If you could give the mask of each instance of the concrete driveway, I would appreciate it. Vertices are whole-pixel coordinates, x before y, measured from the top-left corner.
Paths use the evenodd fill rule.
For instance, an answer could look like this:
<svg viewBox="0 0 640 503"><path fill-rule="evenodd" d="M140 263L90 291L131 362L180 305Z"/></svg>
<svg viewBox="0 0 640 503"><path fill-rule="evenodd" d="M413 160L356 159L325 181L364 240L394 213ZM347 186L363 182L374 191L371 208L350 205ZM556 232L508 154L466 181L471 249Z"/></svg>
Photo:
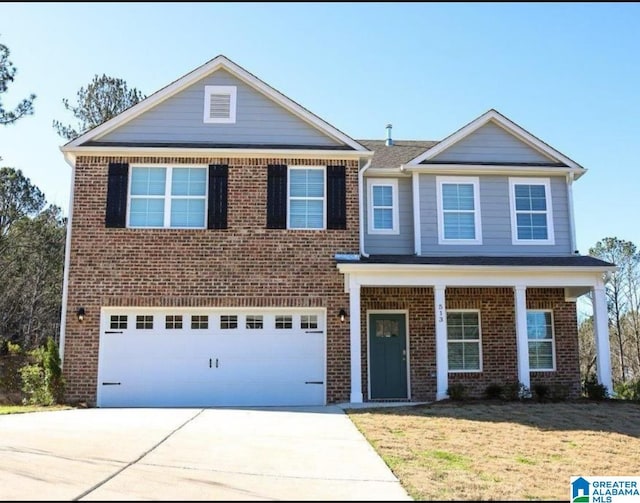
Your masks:
<svg viewBox="0 0 640 503"><path fill-rule="evenodd" d="M0 416L0 500L327 500L411 500L393 474L339 407L313 407L315 408L209 409L82 409Z"/></svg>

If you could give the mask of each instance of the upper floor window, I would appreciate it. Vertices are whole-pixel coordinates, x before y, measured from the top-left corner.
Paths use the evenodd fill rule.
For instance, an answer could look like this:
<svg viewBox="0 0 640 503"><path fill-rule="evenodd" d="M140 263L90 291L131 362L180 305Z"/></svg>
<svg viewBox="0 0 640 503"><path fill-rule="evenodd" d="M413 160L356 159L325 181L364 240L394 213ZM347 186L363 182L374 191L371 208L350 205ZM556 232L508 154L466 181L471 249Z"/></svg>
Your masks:
<svg viewBox="0 0 640 503"><path fill-rule="evenodd" d="M205 86L204 107L204 123L236 123L236 112L237 90L236 86L219 86L214 85L210 86Z"/></svg>
<svg viewBox="0 0 640 503"><path fill-rule="evenodd" d="M288 181L288 229L325 229L325 167L290 167Z"/></svg>
<svg viewBox="0 0 640 503"><path fill-rule="evenodd" d="M527 329L529 356L529 366L531 371L547 371L555 369L554 340L552 312L547 310L527 310Z"/></svg>
<svg viewBox="0 0 640 503"><path fill-rule="evenodd" d="M509 178L510 203L511 213L512 239L513 244L554 244L553 223L549 179L529 178Z"/></svg>
<svg viewBox="0 0 640 503"><path fill-rule="evenodd" d="M439 244L482 244L481 222L479 196L479 179L475 177L436 177L437 183Z"/></svg>
<svg viewBox="0 0 640 503"><path fill-rule="evenodd" d="M397 180L389 179L367 179L367 185L368 189L367 193L368 203L368 232L374 234L399 234L398 185Z"/></svg>
<svg viewBox="0 0 640 503"><path fill-rule="evenodd" d="M130 193L130 199L128 219L129 227L143 227L206 228L207 172L207 167L144 167L140 166L131 168Z"/></svg>

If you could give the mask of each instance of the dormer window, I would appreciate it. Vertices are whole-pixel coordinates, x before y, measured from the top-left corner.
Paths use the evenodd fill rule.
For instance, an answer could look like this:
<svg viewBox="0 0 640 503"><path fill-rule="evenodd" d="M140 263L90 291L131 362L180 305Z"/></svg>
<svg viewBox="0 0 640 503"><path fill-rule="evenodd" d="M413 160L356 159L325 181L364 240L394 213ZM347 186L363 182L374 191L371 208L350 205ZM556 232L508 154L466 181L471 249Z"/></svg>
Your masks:
<svg viewBox="0 0 640 503"><path fill-rule="evenodd" d="M236 123L236 104L237 86L205 86L204 107L204 123Z"/></svg>

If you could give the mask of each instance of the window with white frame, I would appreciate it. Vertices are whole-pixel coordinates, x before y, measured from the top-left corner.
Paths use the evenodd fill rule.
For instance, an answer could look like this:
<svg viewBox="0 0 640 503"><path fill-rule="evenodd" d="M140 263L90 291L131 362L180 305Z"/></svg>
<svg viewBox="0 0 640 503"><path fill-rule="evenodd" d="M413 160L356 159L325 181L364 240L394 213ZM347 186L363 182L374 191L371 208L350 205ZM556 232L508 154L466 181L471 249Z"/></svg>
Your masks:
<svg viewBox="0 0 640 503"><path fill-rule="evenodd" d="M509 184L512 232L512 244L554 244L554 239L550 185L550 179L528 178L509 178Z"/></svg>
<svg viewBox="0 0 640 503"><path fill-rule="evenodd" d="M130 198L128 221L129 227L176 228L205 228L206 223L207 181L207 167L157 167L133 166L131 171L129 199Z"/></svg>
<svg viewBox="0 0 640 503"><path fill-rule="evenodd" d="M555 370L555 360L553 322L552 312L547 310L527 310L527 329L529 356L529 366L531 371L536 371Z"/></svg>
<svg viewBox="0 0 640 503"><path fill-rule="evenodd" d="M236 123L237 86L219 86L213 85L211 86L205 86L204 107L204 123Z"/></svg>
<svg viewBox="0 0 640 503"><path fill-rule="evenodd" d="M480 312L476 310L448 310L447 315L448 366L449 372L476 372L481 371L481 345Z"/></svg>
<svg viewBox="0 0 640 503"><path fill-rule="evenodd" d="M324 229L326 224L325 213L325 167L289 167L288 186L288 229Z"/></svg>
<svg viewBox="0 0 640 503"><path fill-rule="evenodd" d="M398 180L390 179L367 179L368 192L368 232L374 234L399 234Z"/></svg>
<svg viewBox="0 0 640 503"><path fill-rule="evenodd" d="M440 244L482 244L481 221L479 195L479 179L475 177L437 177L438 217L439 223L438 227Z"/></svg>

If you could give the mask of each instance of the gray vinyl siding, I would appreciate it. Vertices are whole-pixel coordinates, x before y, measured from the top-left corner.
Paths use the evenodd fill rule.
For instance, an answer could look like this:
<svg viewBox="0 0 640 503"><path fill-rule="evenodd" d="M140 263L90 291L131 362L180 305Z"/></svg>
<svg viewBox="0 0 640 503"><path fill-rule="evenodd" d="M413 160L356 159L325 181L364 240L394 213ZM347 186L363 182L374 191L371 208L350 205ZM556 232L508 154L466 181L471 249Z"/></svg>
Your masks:
<svg viewBox="0 0 640 503"><path fill-rule="evenodd" d="M195 143L200 142L225 144L278 145L282 144L295 145L332 146L341 144L321 132L224 70L219 70L164 101L141 115L97 139L104 142L172 142ZM236 124L221 124L203 123L205 85L237 86Z"/></svg>
<svg viewBox="0 0 640 503"><path fill-rule="evenodd" d="M411 178L398 178L399 222L399 234L368 234L368 200L367 179L365 178L363 186L364 198L364 235L365 253L372 254L414 255L413 209L412 188L412 182Z"/></svg>
<svg viewBox="0 0 640 503"><path fill-rule="evenodd" d="M486 162L509 163L546 163L557 162L552 160L526 144L496 124L489 122L452 146L433 158L432 161L461 162Z"/></svg>
<svg viewBox="0 0 640 503"><path fill-rule="evenodd" d="M566 182L564 177L550 177L555 245L512 245L510 204L509 197L509 176L480 176L479 181L482 234L482 245L448 245L438 244L437 199L436 176L421 174L419 181L421 206L420 210L421 240L421 251L423 255L487 256L571 255L570 232L570 222L567 197Z"/></svg>

